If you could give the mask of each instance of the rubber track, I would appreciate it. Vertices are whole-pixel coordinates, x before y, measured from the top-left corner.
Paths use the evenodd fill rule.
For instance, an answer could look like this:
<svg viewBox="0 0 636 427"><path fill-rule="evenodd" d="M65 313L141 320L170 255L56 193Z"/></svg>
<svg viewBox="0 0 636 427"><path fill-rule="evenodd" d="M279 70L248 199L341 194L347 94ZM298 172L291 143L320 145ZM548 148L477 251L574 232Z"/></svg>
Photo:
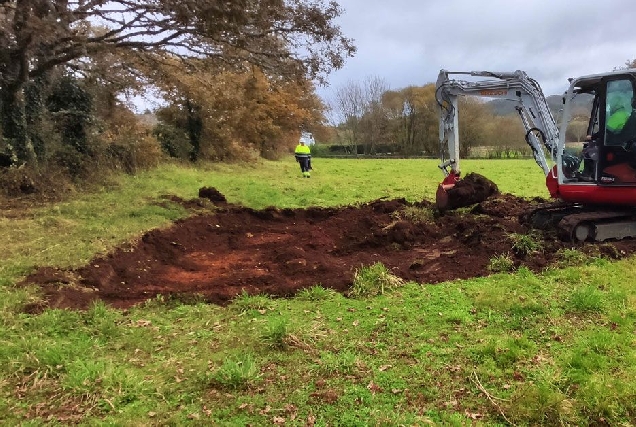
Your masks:
<svg viewBox="0 0 636 427"><path fill-rule="evenodd" d="M574 240L574 232L577 226L582 223L589 223L593 226L602 222L612 222L610 220L624 219L633 216L633 212L629 211L592 211L575 214L567 215L561 219L558 225L558 234L562 239L571 241Z"/></svg>

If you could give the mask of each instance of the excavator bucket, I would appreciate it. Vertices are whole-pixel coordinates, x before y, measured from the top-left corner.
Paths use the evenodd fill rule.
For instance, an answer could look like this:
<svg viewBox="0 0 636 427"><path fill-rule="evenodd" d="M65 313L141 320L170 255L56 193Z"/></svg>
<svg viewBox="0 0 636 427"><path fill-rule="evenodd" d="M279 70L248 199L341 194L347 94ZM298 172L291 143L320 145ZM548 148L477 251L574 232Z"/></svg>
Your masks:
<svg viewBox="0 0 636 427"><path fill-rule="evenodd" d="M499 194L498 188L496 184L487 178L477 173L469 173L465 178L461 179L457 176L449 175L438 187L436 195L436 206L441 211L446 211L468 206L481 202L494 195Z"/></svg>

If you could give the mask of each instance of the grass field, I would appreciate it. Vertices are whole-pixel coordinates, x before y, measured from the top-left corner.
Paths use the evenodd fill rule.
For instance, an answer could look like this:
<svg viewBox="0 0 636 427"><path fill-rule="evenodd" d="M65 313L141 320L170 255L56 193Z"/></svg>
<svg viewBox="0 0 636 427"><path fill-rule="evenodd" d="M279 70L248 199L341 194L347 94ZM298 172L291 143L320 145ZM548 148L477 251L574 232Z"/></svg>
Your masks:
<svg viewBox="0 0 636 427"><path fill-rule="evenodd" d="M193 199L201 186L214 186L232 202L258 208L272 205L280 207L339 206L381 198L432 199L441 175L434 160L348 160L316 159L312 179L302 179L294 161L263 162L246 167L224 165L198 169L168 166L133 177L119 177L99 191L59 203L2 212L0 230L4 242L0 266L0 284L4 297L0 301L0 421L6 425L315 425L634 425L636 417L636 275L632 259L617 262L585 257L574 249L565 254L560 266L537 275L527 270L435 285L388 282L381 266L361 266L356 298L348 298L315 285L290 299L272 299L265 296L241 296L227 307L157 298L123 313L98 304L85 313L50 309L39 315L22 314L23 306L38 299L37 291L13 286L36 266L77 267L146 231L187 215L184 209L161 198L167 194ZM526 197L547 196L540 170L531 160L465 161L463 172L478 172L494 180L502 191ZM374 295L381 284L384 293Z"/></svg>

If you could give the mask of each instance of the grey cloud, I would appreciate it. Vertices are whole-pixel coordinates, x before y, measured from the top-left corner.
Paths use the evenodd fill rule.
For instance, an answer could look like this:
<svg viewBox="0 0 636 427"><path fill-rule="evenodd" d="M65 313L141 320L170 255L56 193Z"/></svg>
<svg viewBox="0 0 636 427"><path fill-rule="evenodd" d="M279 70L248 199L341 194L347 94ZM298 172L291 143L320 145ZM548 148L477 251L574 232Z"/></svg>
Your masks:
<svg viewBox="0 0 636 427"><path fill-rule="evenodd" d="M636 8L632 0L537 0L526 2L495 0L458 0L436 1L401 0L386 1L374 0L339 0L346 13L340 18L340 24L346 35L355 39L358 50L357 56L349 60L343 69L330 75L330 87L318 89L323 98L330 98L334 90L348 81L361 81L369 75L384 78L393 89L434 82L440 68L455 70L483 70L506 71L521 69L540 82L546 94L561 93L567 86L567 78L587 74L609 71L636 57L636 33L632 30L636 17Z"/></svg>

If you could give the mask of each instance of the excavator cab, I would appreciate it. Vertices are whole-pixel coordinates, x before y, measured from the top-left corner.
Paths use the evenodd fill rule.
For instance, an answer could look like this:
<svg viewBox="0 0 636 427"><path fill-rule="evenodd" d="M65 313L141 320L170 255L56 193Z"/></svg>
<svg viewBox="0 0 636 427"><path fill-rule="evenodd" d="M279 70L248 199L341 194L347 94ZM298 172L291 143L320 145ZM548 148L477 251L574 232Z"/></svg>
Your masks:
<svg viewBox="0 0 636 427"><path fill-rule="evenodd" d="M636 104L635 91L636 86L632 77L628 75L593 81L593 86L578 88L577 92L594 96L587 131L587 135L581 154L581 169L573 174L564 173L572 182L585 182L603 185L611 185L636 183L636 112L633 108Z"/></svg>
<svg viewBox="0 0 636 427"><path fill-rule="evenodd" d="M600 100L605 102L598 102L597 113L600 117L599 124L599 130L592 134L592 139L599 149L599 157L596 172L596 183L603 185L636 185L636 113L635 109L636 101L635 94L636 85L632 76L621 76L603 82L600 94Z"/></svg>

